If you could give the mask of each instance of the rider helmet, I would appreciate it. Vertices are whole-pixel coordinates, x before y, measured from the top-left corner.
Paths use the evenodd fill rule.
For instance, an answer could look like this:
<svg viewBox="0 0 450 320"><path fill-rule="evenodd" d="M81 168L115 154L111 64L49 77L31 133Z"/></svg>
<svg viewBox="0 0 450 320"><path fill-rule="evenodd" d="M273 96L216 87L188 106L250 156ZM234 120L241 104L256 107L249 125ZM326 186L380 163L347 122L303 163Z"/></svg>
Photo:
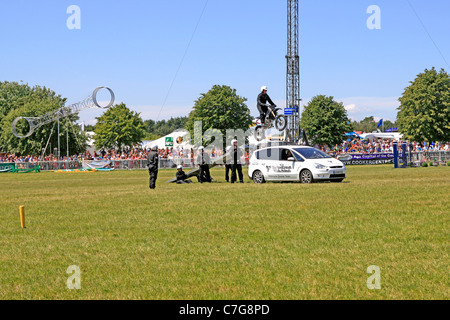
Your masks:
<svg viewBox="0 0 450 320"><path fill-rule="evenodd" d="M267 90L267 86L262 86L261 88L261 92L264 90L268 91Z"/></svg>

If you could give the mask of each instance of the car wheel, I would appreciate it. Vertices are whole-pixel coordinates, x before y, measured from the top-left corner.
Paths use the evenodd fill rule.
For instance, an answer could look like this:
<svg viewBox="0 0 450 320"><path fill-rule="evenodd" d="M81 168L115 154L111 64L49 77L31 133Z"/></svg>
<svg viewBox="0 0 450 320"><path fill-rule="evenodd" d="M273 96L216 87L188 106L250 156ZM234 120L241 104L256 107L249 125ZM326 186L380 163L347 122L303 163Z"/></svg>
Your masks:
<svg viewBox="0 0 450 320"><path fill-rule="evenodd" d="M300 179L301 183L308 184L313 182L313 177L312 172L306 169L302 171L301 171L300 175Z"/></svg>
<svg viewBox="0 0 450 320"><path fill-rule="evenodd" d="M253 178L254 183L259 184L264 183L265 181L264 176L262 172L258 170L256 170L253 174L252 180Z"/></svg>

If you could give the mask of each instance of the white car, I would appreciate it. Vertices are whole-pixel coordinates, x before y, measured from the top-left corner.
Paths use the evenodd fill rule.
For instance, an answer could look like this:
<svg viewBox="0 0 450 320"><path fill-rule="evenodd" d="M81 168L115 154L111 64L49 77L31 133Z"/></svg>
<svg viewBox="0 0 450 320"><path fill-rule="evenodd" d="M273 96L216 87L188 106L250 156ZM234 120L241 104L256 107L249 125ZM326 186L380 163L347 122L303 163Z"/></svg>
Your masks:
<svg viewBox="0 0 450 320"><path fill-rule="evenodd" d="M263 183L266 181L300 181L303 183L310 183L315 181L324 180L335 182L342 182L346 175L346 167L342 162L315 148L306 146L291 145L289 146L274 146L254 151L250 159L248 174L250 179L257 183Z"/></svg>

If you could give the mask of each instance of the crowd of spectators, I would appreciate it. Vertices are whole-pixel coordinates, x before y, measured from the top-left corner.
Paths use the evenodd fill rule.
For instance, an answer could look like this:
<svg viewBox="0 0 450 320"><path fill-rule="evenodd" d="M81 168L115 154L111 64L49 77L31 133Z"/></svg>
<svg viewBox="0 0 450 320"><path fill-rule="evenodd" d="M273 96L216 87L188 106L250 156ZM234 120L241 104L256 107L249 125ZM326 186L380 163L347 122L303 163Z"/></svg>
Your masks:
<svg viewBox="0 0 450 320"><path fill-rule="evenodd" d="M59 157L53 154L42 156L34 156L30 155L26 156L17 156L13 154L8 153L0 154L0 162L33 162L44 161L48 162L61 161L65 161L100 160L129 160L146 159L147 152L145 150L136 148L122 151L109 150L95 151L92 154L88 151L81 153L69 156L70 157L64 156Z"/></svg>
<svg viewBox="0 0 450 320"><path fill-rule="evenodd" d="M372 141L357 138L347 139L340 144L330 148L326 145L322 146L315 146L328 154L338 155L350 153L360 153L364 154L373 153L392 153L394 140L393 139L381 138L375 139ZM430 143L424 142L412 142L412 152L437 151L450 151L450 143L444 143L434 142ZM408 147L409 149L409 142Z"/></svg>
<svg viewBox="0 0 450 320"><path fill-rule="evenodd" d="M193 148L183 148L179 146L175 148L171 148L159 149L159 155L160 159L169 159L179 158L190 159L194 159L196 155L196 150ZM217 158L222 156L224 152L220 149L213 148L212 150L205 150L210 156L212 158Z"/></svg>
<svg viewBox="0 0 450 320"><path fill-rule="evenodd" d="M192 148L183 148L179 146L175 148L171 148L159 149L159 156L160 160L165 160L169 163L175 159L182 159L184 164L190 163L193 166L197 155L196 149ZM209 155L212 161L219 158L225 154L222 149L214 148L210 150L207 149L205 150ZM242 159L244 163L248 163L249 155L248 151L244 151L244 159Z"/></svg>

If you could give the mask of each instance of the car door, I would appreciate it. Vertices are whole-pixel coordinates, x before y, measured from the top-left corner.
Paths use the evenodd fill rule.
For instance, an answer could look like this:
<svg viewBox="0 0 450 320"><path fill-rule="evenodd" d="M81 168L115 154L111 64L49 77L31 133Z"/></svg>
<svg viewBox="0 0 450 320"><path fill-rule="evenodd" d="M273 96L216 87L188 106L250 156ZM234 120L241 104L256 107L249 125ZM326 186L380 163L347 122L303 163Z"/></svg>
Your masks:
<svg viewBox="0 0 450 320"><path fill-rule="evenodd" d="M286 148L280 148L279 151L279 159L280 159L277 166L278 176L279 180L289 181L293 180L297 180L296 167L296 163L295 158L292 151L290 149ZM294 161L292 161L292 158L294 158Z"/></svg>
<svg viewBox="0 0 450 320"><path fill-rule="evenodd" d="M276 170L276 166L279 160L279 152L278 148L269 148L259 151L259 155L261 167L261 169L263 173L266 180L271 181L275 181L279 179L278 174Z"/></svg>
<svg viewBox="0 0 450 320"><path fill-rule="evenodd" d="M300 155L296 152L294 151L292 152L295 159L294 166L293 175L292 180L294 180L298 181L299 179L301 170L305 167L305 159Z"/></svg>

